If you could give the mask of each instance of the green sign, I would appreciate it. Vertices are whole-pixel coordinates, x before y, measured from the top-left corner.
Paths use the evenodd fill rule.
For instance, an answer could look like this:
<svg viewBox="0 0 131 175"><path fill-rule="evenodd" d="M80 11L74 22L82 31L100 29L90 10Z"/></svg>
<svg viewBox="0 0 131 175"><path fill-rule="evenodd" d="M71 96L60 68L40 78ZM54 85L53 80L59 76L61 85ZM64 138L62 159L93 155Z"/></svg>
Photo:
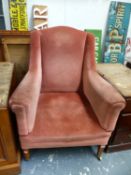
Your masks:
<svg viewBox="0 0 131 175"><path fill-rule="evenodd" d="M85 29L86 32L92 33L95 37L95 57L96 63L98 63L102 62L101 49L101 40L102 30L94 29Z"/></svg>

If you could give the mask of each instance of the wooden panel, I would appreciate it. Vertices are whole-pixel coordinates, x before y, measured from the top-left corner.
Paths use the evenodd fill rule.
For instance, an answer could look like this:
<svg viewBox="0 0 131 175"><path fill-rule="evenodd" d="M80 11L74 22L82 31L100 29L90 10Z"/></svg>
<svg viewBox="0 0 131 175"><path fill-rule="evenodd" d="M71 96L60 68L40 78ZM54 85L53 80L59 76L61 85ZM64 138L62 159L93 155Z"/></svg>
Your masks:
<svg viewBox="0 0 131 175"><path fill-rule="evenodd" d="M3 38L2 40L2 44L30 44L30 38L26 37L22 38L24 37L20 37L16 38L16 36L14 40L14 37L9 37L11 38Z"/></svg>
<svg viewBox="0 0 131 175"><path fill-rule="evenodd" d="M6 162L6 157L4 153L3 145L1 139L1 131L0 134L0 165L2 165L6 163L5 160Z"/></svg>
<svg viewBox="0 0 131 175"><path fill-rule="evenodd" d="M122 131L131 130L131 113L127 113L129 114L121 114L121 115L118 122L117 126L117 130Z"/></svg>
<svg viewBox="0 0 131 175"><path fill-rule="evenodd" d="M0 140L0 163L2 158L3 160L4 158L4 157L2 145L1 138Z"/></svg>
<svg viewBox="0 0 131 175"><path fill-rule="evenodd" d="M13 44L15 45L10 44L9 46L8 44L8 50L9 56L8 58L6 54L6 59L6 60L11 62L15 63L15 67L16 75L17 84L21 81L23 77L26 73L28 69L29 53L29 45L24 45L18 44L20 45L15 44L17 45ZM7 55L7 52L5 52L6 53Z"/></svg>
<svg viewBox="0 0 131 175"><path fill-rule="evenodd" d="M119 121L118 121L116 130L114 134L114 137L111 144L113 145L127 143L131 142L131 113L127 114L123 114L119 117Z"/></svg>
<svg viewBox="0 0 131 175"><path fill-rule="evenodd" d="M20 166L20 154L18 151L16 158L17 156L17 161L16 162L12 164L8 164L3 166L0 166L0 175L18 175L20 172L21 171Z"/></svg>
<svg viewBox="0 0 131 175"><path fill-rule="evenodd" d="M111 152L123 150L127 149L131 149L131 113L127 113L123 114L123 112L119 117L119 118L116 128L111 137L106 149L107 152Z"/></svg>
<svg viewBox="0 0 131 175"><path fill-rule="evenodd" d="M17 157L16 156L16 149L14 144L14 140L11 128L11 124L9 119L9 115L7 109L0 109L0 125L1 139L4 151L4 154L6 159L9 163L13 163L16 162Z"/></svg>
<svg viewBox="0 0 131 175"><path fill-rule="evenodd" d="M16 80L16 84L18 84L22 79L27 71L28 67L29 56L30 40L30 32L26 32L10 31L0 31L1 38L0 51L0 61L7 61L15 63Z"/></svg>
<svg viewBox="0 0 131 175"><path fill-rule="evenodd" d="M123 109L123 113L131 113L131 98L126 98L126 106L124 110Z"/></svg>
<svg viewBox="0 0 131 175"><path fill-rule="evenodd" d="M0 105L0 175L14 175L19 173L20 171L20 156L18 156L17 149L16 149L14 137L12 128L12 122L14 127L14 121L13 123L12 117L8 109L8 100L11 90L13 90L14 77L12 77L13 73L14 64L3 62L5 63L0 63L0 87L1 91L0 95L0 99L2 99Z"/></svg>
<svg viewBox="0 0 131 175"><path fill-rule="evenodd" d="M131 141L130 143L126 143L113 145L110 144L109 146L108 144L105 150L107 152L113 152L117 151L126 150L131 148Z"/></svg>
<svg viewBox="0 0 131 175"><path fill-rule="evenodd" d="M3 47L3 46L0 42L0 61L4 61L4 60Z"/></svg>
<svg viewBox="0 0 131 175"><path fill-rule="evenodd" d="M8 158L6 152L4 148L4 141L3 136L0 128L0 166L2 166L8 164Z"/></svg>
<svg viewBox="0 0 131 175"><path fill-rule="evenodd" d="M24 36L30 36L30 32L28 31L19 31L5 30L0 30L0 35L1 37L6 36L6 37L17 36L19 37Z"/></svg>
<svg viewBox="0 0 131 175"><path fill-rule="evenodd" d="M121 144L127 143L131 143L131 130L127 131L118 131L116 135L112 144L112 145Z"/></svg>

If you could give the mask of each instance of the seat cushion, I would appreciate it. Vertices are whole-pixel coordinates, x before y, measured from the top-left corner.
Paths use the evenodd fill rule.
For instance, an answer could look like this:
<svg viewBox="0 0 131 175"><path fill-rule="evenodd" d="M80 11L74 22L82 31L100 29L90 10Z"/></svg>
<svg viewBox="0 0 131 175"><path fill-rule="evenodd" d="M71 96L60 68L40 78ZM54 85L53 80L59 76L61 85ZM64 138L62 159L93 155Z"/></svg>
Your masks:
<svg viewBox="0 0 131 175"><path fill-rule="evenodd" d="M101 128L93 111L88 101L83 98L77 93L44 93L40 95L35 125L33 131L27 136L21 137L22 144L24 148L31 147L54 147L58 145L59 146L66 146L66 143L74 142L74 145L72 143L68 145L73 146L75 146L77 142L78 145L83 145L82 142L91 145L93 144L96 145L99 139L101 144L101 140L104 145L106 143L110 135L110 132L106 132L103 128ZM60 142L60 145L55 143L57 143ZM55 145L51 144L54 142Z"/></svg>

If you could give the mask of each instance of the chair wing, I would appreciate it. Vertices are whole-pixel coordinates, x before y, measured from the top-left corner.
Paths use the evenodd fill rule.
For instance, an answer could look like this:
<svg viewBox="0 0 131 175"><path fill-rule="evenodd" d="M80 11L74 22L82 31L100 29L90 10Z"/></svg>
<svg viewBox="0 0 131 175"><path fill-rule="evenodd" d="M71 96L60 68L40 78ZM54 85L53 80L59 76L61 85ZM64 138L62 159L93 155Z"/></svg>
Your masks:
<svg viewBox="0 0 131 175"><path fill-rule="evenodd" d="M102 128L103 128L108 131L113 131L115 127L118 117L121 111L125 106L125 101L124 99L116 89L99 75L96 71L95 60L95 50L94 37L91 35L93 34L88 34L85 49L85 54L83 72L83 89L84 93L92 106L93 109L95 113Z"/></svg>
<svg viewBox="0 0 131 175"><path fill-rule="evenodd" d="M10 105L12 109L16 114L16 117L18 125L19 134L22 135L26 135L31 132L34 126L37 108L38 101L40 93L41 87L41 81L42 77L41 72L41 55L40 38L39 31L34 32L33 30L31 37L31 49L30 58L29 69L27 73L12 95L10 99Z"/></svg>

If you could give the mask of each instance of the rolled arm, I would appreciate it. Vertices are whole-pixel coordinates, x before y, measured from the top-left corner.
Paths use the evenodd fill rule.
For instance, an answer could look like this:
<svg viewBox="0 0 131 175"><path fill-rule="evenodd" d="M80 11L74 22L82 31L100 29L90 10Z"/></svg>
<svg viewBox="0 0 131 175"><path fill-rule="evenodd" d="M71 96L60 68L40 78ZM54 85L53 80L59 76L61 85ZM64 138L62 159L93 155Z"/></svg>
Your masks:
<svg viewBox="0 0 131 175"><path fill-rule="evenodd" d="M90 70L91 71L87 71L83 78L83 87L84 93L88 99L93 109L102 128L103 128L108 131L113 131L115 127L118 117L121 111L125 106L126 103L124 99L116 89L109 83L100 76L97 72Z"/></svg>
<svg viewBox="0 0 131 175"><path fill-rule="evenodd" d="M39 96L40 92L41 84L41 76L39 73L35 72L28 71L24 78L18 86L12 95L9 101L9 104L12 110L16 115L16 118L18 126L18 130L20 135L26 135L30 132L32 131L34 125L36 113Z"/></svg>

